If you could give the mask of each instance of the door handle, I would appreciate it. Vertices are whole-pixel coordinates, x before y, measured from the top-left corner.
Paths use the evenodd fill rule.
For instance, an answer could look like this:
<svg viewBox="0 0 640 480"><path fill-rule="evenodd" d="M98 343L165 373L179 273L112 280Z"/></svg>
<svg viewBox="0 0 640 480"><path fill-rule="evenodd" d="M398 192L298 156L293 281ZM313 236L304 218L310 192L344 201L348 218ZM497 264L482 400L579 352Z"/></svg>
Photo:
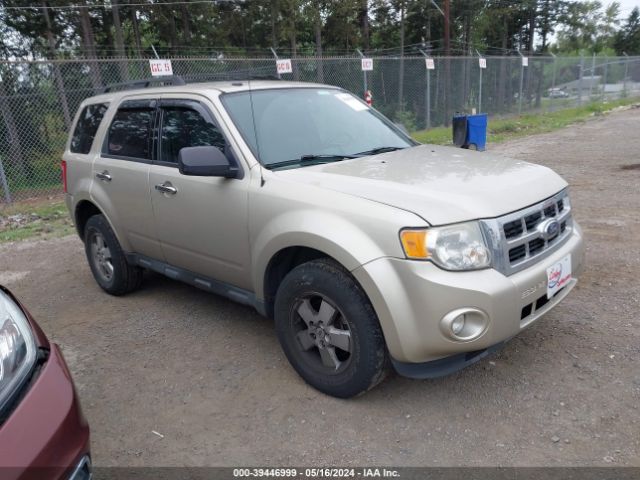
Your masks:
<svg viewBox="0 0 640 480"><path fill-rule="evenodd" d="M174 195L177 193L177 189L170 184L172 183L166 182L164 183L155 185L155 189L160 192L166 194Z"/></svg>
<svg viewBox="0 0 640 480"><path fill-rule="evenodd" d="M102 181L109 182L113 179L107 170L102 171L104 172L100 172L96 173L95 177Z"/></svg>

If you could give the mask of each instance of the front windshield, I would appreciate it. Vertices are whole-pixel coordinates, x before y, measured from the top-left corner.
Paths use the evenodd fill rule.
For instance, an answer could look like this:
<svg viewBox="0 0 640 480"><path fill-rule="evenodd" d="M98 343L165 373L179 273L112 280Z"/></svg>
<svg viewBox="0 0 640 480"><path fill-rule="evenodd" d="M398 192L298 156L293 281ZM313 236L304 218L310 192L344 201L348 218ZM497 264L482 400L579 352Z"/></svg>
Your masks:
<svg viewBox="0 0 640 480"><path fill-rule="evenodd" d="M335 89L309 88L284 88L280 89L256 90L225 94L222 99L224 105L242 136L263 165L269 167L312 159L328 161L332 156L334 161L379 149L392 149L405 148L415 144L381 115L347 92Z"/></svg>

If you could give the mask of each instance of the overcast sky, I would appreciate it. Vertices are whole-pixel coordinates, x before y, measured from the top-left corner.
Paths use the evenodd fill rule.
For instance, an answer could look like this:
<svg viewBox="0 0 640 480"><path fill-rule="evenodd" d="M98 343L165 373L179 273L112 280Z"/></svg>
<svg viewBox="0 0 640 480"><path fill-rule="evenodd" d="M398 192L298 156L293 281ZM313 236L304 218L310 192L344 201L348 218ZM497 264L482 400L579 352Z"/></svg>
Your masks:
<svg viewBox="0 0 640 480"><path fill-rule="evenodd" d="M640 7L640 0L618 0L621 5L621 16L624 20L628 17L632 9L637 6ZM606 5L612 2L607 1L602 2Z"/></svg>

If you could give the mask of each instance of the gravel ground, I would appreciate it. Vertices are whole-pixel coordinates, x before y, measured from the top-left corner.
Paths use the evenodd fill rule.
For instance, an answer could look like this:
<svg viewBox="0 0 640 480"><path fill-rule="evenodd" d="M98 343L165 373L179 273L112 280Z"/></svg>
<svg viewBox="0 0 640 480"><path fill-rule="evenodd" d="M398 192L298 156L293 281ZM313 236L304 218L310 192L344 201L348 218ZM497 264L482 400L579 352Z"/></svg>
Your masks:
<svg viewBox="0 0 640 480"><path fill-rule="evenodd" d="M500 353L450 377L428 381L415 381L394 376L361 398L345 401L329 398L306 386L288 365L277 343L272 323L245 307L156 275L148 275L141 291L117 299L104 294L93 281L78 237L0 245L0 282L6 284L27 304L48 335L61 345L75 378L84 409L91 425L94 463L99 466L318 465L359 466L369 464L406 466L485 465L627 465L640 466L640 385L639 254L640 170L621 168L640 161L640 110L627 110L554 133L513 141L491 150L553 167L570 182L576 219L582 224L588 241L587 266L577 288L559 307L511 342Z"/></svg>

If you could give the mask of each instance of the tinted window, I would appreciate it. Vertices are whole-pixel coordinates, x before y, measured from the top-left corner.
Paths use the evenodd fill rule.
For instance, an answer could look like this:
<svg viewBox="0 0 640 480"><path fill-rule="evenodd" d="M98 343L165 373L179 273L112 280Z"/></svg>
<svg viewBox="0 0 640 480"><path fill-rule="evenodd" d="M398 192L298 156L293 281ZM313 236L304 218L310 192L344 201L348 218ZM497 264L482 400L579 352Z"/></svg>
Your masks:
<svg viewBox="0 0 640 480"><path fill-rule="evenodd" d="M85 107L81 113L72 136L70 148L71 152L85 154L89 153L98 128L108 107L108 104L93 104Z"/></svg>
<svg viewBox="0 0 640 480"><path fill-rule="evenodd" d="M191 109L178 107L165 107L163 110L163 118L161 134L161 160L165 162L177 163L179 151L184 147L201 146L215 146L224 151L225 147L225 142L224 138L216 126L196 111Z"/></svg>
<svg viewBox="0 0 640 480"><path fill-rule="evenodd" d="M150 108L138 108L134 109L124 108L120 108L116 113L109 130L106 150L108 154L143 159L151 159L150 151L152 123L154 114L154 110Z"/></svg>

